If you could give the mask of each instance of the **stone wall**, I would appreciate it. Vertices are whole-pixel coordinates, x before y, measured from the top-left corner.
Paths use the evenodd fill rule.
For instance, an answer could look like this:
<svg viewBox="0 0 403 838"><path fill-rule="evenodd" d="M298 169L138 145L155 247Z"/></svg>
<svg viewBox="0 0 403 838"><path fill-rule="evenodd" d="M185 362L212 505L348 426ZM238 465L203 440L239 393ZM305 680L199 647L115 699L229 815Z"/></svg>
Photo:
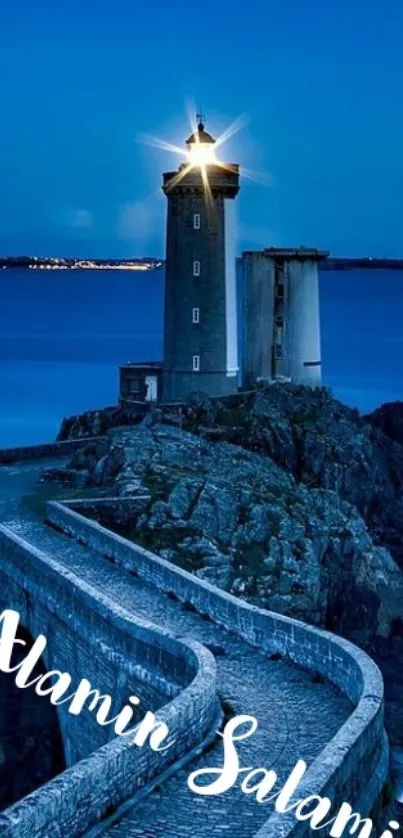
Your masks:
<svg viewBox="0 0 403 838"><path fill-rule="evenodd" d="M102 437L82 438L44 444L12 448L0 449L0 465L9 464L21 461L42 459L66 456L87 445L89 442L94 443L104 438Z"/></svg>
<svg viewBox="0 0 403 838"><path fill-rule="evenodd" d="M220 590L163 560L59 503L51 502L48 506L48 519L62 529L140 576L160 589L175 595L181 601L191 603L199 613L208 615L218 624L232 631L266 654L279 653L305 668L321 674L337 686L355 704L355 710L339 732L309 769L306 775L304 786L307 795L318 794L329 796L336 805L344 801L348 802L364 815L368 815L376 801L388 775L388 747L383 720L383 682L378 668L368 656L346 640L286 617L254 607ZM297 822L292 814L271 817L258 837L302 836L308 832L306 824Z"/></svg>
<svg viewBox="0 0 403 838"><path fill-rule="evenodd" d="M151 496L147 494L139 494L128 497L117 497L115 496L99 498L95 497L79 499L75 499L71 501L63 501L65 507L73 509L81 514L97 521L102 521L103 525L107 527L112 526L117 522L123 526L130 526L134 516L139 514L150 504Z"/></svg>
<svg viewBox="0 0 403 838"><path fill-rule="evenodd" d="M175 743L168 750L155 753L147 744L140 749L120 737L99 747L99 736L105 732L85 710L77 717L59 718L69 769L0 815L0 834L14 838L47 838L51 835L67 838L82 834L86 829L149 782L151 778L187 754L209 733L217 713L214 657L196 642L178 640L149 623L134 616L50 557L0 525L0 573L1 607L19 610L22 624L36 637L42 632L49 642L44 657L47 668L64 669L72 675L75 687L83 676L88 678L93 686L114 696L120 709L130 693L130 677L141 679L167 697L170 702L156 713L157 718L165 722ZM80 753L86 757L73 764ZM146 706L140 716L152 707Z"/></svg>

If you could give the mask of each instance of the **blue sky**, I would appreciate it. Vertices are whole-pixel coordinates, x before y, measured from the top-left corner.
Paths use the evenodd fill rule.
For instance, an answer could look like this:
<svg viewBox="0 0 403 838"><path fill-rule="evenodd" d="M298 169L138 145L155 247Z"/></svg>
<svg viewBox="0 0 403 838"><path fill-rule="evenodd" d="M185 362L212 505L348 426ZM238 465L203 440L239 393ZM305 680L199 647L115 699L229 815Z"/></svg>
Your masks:
<svg viewBox="0 0 403 838"><path fill-rule="evenodd" d="M38 252L102 256L157 255L163 253L165 204L160 189L161 172L178 164L179 158L137 142L142 131L181 144L189 132L185 101L192 99L206 111L208 129L217 134L242 113L248 114L249 125L225 146L229 158L265 175L259 183L245 178L237 203L239 248L302 244L328 248L336 255L376 255L403 256L403 4L401 0L207 0L148 0L14 0L0 4L0 103L0 253Z"/></svg>

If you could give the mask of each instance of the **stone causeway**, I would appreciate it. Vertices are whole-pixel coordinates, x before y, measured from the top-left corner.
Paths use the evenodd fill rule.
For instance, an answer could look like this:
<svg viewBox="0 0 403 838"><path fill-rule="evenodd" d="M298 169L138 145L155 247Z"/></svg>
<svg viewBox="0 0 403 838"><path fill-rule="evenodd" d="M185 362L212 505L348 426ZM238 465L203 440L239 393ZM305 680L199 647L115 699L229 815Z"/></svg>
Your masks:
<svg viewBox="0 0 403 838"><path fill-rule="evenodd" d="M0 568L1 607L19 609L22 622L34 637L41 632L48 638L50 667L66 670L119 698L121 707L133 691L167 723L176 745L157 755L146 746L139 750L120 737L112 739L88 717L70 720L60 708L59 719L67 770L0 814L0 835L12 838L72 838L79 835L142 838L278 838L309 835L309 829L291 815L277 815L271 806L257 804L255 796L242 794L239 783L223 795L211 797L197 796L188 789L187 778L193 769L222 766L223 746L216 729L229 717L239 714L255 715L259 724L256 734L238 745L241 766L273 768L283 783L299 758L309 765L300 794L326 794L338 806L345 800L364 816L375 805L388 774L388 747L383 721L383 683L378 668L363 652L345 640L291 619L251 606L174 566L83 516L85 502L48 502L45 521L34 515L21 499L33 492L46 457L63 457L70 450L56 445L11 455L0 451Z"/></svg>

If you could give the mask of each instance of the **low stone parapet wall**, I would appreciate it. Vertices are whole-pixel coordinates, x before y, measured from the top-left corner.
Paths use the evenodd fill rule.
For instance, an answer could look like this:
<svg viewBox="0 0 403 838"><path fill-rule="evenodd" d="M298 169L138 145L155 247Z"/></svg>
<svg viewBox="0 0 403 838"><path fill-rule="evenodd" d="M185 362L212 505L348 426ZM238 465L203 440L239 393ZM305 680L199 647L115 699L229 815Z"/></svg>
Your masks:
<svg viewBox="0 0 403 838"><path fill-rule="evenodd" d="M0 814L0 835L9 838L71 838L83 834L88 828L170 766L187 755L210 732L217 715L216 680L215 660L209 651L196 642L178 639L149 622L131 614L51 557L31 545L4 526L0 524L0 569L2 600L10 608L18 606L23 624L31 630L36 622L40 624L45 610L65 623L65 634L76 631L94 645L94 659L98 651L125 668L130 661L135 672L142 668L146 682L171 697L170 679L175 681L174 698L155 714L157 720L165 722L174 745L164 751L154 752L147 743L139 749L130 740L118 737L70 767L56 778ZM32 613L36 606L42 617L36 621ZM81 724L85 727L84 718L78 718L77 725Z"/></svg>
<svg viewBox="0 0 403 838"><path fill-rule="evenodd" d="M342 728L308 770L303 787L307 795L318 794L329 796L336 805L345 801L360 807L361 816L367 815L375 803L388 776L388 745L384 729L382 676L374 662L363 652L348 641L290 618L252 606L177 567L59 503L49 502L48 517L51 522L72 536L80 540L162 590L193 606L201 614L205 614L218 624L233 632L266 654L278 653L301 666L325 677L353 701L355 709ZM279 838L283 836L301 836L309 833L309 827L299 822L291 815L271 816L259 834L259 838ZM253 697L251 705L243 711L253 714Z"/></svg>
<svg viewBox="0 0 403 838"><path fill-rule="evenodd" d="M0 449L0 465L11 464L22 461L43 459L67 456L91 443L101 441L105 437L83 437L78 439L29 446Z"/></svg>
<svg viewBox="0 0 403 838"><path fill-rule="evenodd" d="M81 514L94 520L102 520L103 524L107 527L117 521L124 526L130 526L133 518L147 508L151 500L150 494L140 494L128 497L90 497L83 499L64 500L63 503L66 507L74 510Z"/></svg>

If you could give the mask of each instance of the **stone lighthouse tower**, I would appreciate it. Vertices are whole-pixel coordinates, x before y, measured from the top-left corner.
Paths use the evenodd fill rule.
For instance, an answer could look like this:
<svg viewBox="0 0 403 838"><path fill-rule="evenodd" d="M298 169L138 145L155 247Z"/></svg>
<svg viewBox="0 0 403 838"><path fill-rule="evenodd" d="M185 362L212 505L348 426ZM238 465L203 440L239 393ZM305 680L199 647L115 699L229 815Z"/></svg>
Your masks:
<svg viewBox="0 0 403 838"><path fill-rule="evenodd" d="M162 398L165 402L182 400L193 390L202 390L213 397L237 391L237 364L235 260L226 258L226 242L229 233L225 215L225 200L235 198L239 190L239 165L219 162L215 156L216 140L205 130L201 117L197 129L186 141L185 161L177 171L163 174L163 190L168 200L167 223L163 388Z"/></svg>

